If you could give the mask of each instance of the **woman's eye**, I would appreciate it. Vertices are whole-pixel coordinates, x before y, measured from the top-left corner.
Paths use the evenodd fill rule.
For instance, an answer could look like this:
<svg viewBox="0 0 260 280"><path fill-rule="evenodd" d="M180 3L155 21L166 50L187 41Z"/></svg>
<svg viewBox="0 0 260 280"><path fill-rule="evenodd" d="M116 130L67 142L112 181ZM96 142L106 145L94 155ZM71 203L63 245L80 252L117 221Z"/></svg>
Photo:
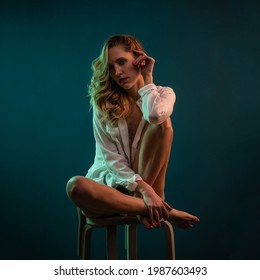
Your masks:
<svg viewBox="0 0 260 280"><path fill-rule="evenodd" d="M125 61L126 60L121 60L117 63L122 66L123 64L124 66Z"/></svg>

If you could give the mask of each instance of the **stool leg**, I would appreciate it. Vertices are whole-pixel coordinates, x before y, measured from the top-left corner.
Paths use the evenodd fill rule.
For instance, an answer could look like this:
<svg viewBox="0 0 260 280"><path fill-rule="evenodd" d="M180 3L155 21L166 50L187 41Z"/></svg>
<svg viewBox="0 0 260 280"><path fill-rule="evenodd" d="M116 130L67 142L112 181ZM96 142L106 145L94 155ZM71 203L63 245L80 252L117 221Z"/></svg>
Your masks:
<svg viewBox="0 0 260 280"><path fill-rule="evenodd" d="M167 255L167 259L175 260L175 248L174 237L174 233L173 228L170 222L166 221L164 221L161 223L164 229L166 238Z"/></svg>
<svg viewBox="0 0 260 280"><path fill-rule="evenodd" d="M134 223L133 225L126 225L125 228L126 237L125 238L127 253L127 259L130 260L136 260L137 258L137 227Z"/></svg>
<svg viewBox="0 0 260 280"><path fill-rule="evenodd" d="M78 230L78 234L77 247L77 255L81 258L79 259L83 259L83 249L84 233L84 228L80 228L79 226Z"/></svg>
<svg viewBox="0 0 260 280"><path fill-rule="evenodd" d="M91 249L91 235L93 227L92 226L87 224L86 226L85 224L84 231L83 240L83 244L82 249L83 247L82 254L82 259L84 260L88 260L90 259Z"/></svg>
<svg viewBox="0 0 260 280"><path fill-rule="evenodd" d="M116 260L118 258L117 253L117 227L115 226L107 226L107 259L112 260Z"/></svg>
<svg viewBox="0 0 260 280"><path fill-rule="evenodd" d="M79 208L77 208L78 218L78 232L77 249L77 255L81 258L79 259L83 259L83 249L84 233L84 229L86 222L86 217L84 216Z"/></svg>

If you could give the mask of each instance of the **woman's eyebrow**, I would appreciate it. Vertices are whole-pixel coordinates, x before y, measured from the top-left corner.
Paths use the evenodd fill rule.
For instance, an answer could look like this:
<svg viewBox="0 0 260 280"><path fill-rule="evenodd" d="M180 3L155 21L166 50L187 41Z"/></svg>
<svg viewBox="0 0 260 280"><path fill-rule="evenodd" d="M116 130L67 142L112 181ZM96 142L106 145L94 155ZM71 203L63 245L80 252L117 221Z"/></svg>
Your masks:
<svg viewBox="0 0 260 280"><path fill-rule="evenodd" d="M124 57L120 57L115 60L117 61L123 59L127 59Z"/></svg>
<svg viewBox="0 0 260 280"><path fill-rule="evenodd" d="M117 62L123 59L123 60L127 59L124 57L120 57L116 59L115 62Z"/></svg>
<svg viewBox="0 0 260 280"><path fill-rule="evenodd" d="M118 62L123 59L123 60L127 60L126 59L125 57L121 57L117 58L114 62L109 63L109 67L110 66L114 65L112 64Z"/></svg>

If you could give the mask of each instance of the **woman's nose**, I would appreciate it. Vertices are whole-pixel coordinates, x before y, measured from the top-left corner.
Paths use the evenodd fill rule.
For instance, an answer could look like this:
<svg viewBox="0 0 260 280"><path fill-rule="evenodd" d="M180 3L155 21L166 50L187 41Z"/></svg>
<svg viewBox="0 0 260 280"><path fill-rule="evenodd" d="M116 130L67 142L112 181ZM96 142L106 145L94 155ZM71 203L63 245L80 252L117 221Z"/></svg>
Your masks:
<svg viewBox="0 0 260 280"><path fill-rule="evenodd" d="M115 74L116 76L120 76L122 74L122 70L120 66L119 68L118 65L115 69Z"/></svg>

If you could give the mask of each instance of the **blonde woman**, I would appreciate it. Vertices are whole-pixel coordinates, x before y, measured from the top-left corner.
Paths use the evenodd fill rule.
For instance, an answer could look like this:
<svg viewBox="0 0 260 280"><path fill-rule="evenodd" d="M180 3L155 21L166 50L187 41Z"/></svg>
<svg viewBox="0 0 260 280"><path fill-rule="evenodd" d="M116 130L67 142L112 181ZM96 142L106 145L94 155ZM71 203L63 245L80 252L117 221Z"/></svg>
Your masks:
<svg viewBox="0 0 260 280"><path fill-rule="evenodd" d="M168 87L156 86L153 82L153 71L155 60L145 53L139 41L131 35L117 35L109 38L105 43L99 57L92 64L93 74L89 88L89 93L93 110L93 127L96 144L96 152L94 162L86 176L76 176L70 179L67 184L67 193L70 198L82 211L87 217L104 217L116 214L125 214L138 216L142 224L149 229L160 226L160 222L164 219L181 228L189 228L199 222L199 218L188 213L174 209L164 199L165 178L170 154L173 135L173 131L170 117L172 113L176 97L172 89Z"/></svg>

